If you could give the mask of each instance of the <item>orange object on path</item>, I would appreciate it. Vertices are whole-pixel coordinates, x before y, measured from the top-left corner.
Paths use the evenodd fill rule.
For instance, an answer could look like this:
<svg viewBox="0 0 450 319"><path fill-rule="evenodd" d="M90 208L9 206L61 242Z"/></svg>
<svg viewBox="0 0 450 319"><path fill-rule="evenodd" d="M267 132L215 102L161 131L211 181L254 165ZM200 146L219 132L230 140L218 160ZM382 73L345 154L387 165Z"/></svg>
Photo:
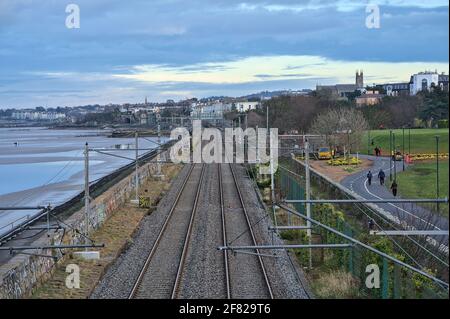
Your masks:
<svg viewBox="0 0 450 319"><path fill-rule="evenodd" d="M411 164L412 163L412 159L408 153L405 157L406 161L407 164Z"/></svg>

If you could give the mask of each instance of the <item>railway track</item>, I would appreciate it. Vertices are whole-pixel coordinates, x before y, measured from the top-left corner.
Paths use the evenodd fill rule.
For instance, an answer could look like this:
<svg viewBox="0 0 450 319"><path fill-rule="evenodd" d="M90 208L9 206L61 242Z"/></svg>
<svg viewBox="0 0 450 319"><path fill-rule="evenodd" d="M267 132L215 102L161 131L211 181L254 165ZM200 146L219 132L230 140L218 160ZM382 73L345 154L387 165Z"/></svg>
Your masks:
<svg viewBox="0 0 450 319"><path fill-rule="evenodd" d="M240 188L232 165L226 164L210 164L206 167L208 171L207 176L215 181L206 183L208 191L202 198L202 204L197 215L195 230L195 239L185 241L185 249L182 260L177 277L177 283L172 298L225 298L229 299L236 298L273 298L272 290L263 261L257 250L251 254L238 254L234 255L229 252L216 250L217 246L227 245L229 239L237 238L238 244L256 245L257 241L250 226L250 221ZM214 227L214 232L206 230L210 227ZM217 254L214 259L210 253Z"/></svg>
<svg viewBox="0 0 450 319"><path fill-rule="evenodd" d="M128 298L178 298L195 297L204 298L212 296L231 299L238 298L261 298L268 299L274 297L263 260L258 250L247 254L241 253L234 254L227 251L216 253L223 254L223 259L218 258L214 264L208 263L203 259L204 265L199 265L198 254L204 254L206 249L228 244L230 239L237 245L257 245L256 239L234 169L231 164L201 164L192 165L160 230L157 238L143 266ZM204 214L199 212L206 207L215 207L208 216L215 225L218 236L199 239L198 234L193 235L194 223L203 222ZM211 279L208 273L208 279L201 275L202 271L216 271L224 279L224 284L216 282L210 296L199 294L200 291L206 292L207 280ZM207 169L209 174L216 175L218 179L215 184L215 189L210 188L206 191L217 194L208 199L200 196ZM214 241L209 245L205 246L203 241ZM191 271L198 272L197 276L192 277ZM204 205L200 207L199 202L206 203L213 206Z"/></svg>
<svg viewBox="0 0 450 319"><path fill-rule="evenodd" d="M226 245L227 243L226 223L225 218L225 208L223 192L223 186L222 173L221 164L218 164L218 173L220 200L221 215L222 227L222 245ZM228 251L224 250L223 252L224 258L224 271L226 291L226 298L231 300L231 294L230 279L229 270Z"/></svg>
<svg viewBox="0 0 450 319"><path fill-rule="evenodd" d="M201 164L197 165L193 164L191 167L180 189L165 221L159 232L158 236L145 262L129 295L129 299L146 298L175 298L179 287L179 279L181 275L185 260L185 253L190 241L190 235L198 204L205 169L205 165Z"/></svg>
<svg viewBox="0 0 450 319"><path fill-rule="evenodd" d="M257 245L257 241L250 221L248 213L236 176L234 169L232 164L219 164L219 183L221 203L222 228L224 245L230 244L230 238L235 245ZM274 298L272 288L268 277L265 266L259 251L255 249L255 252L231 254L227 251L224 251L224 277L226 282L227 292L227 298Z"/></svg>

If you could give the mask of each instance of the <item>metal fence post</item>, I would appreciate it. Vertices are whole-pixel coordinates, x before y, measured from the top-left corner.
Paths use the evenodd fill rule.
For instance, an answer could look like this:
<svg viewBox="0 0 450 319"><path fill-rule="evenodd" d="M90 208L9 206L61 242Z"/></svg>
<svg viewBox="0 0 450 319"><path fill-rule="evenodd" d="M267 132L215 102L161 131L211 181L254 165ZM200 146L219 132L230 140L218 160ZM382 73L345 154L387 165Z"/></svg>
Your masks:
<svg viewBox="0 0 450 319"><path fill-rule="evenodd" d="M400 299L402 298L401 293L401 275L400 268L398 264L394 264L394 278L393 285L394 299Z"/></svg>
<svg viewBox="0 0 450 319"><path fill-rule="evenodd" d="M351 274L354 274L353 254L354 249L353 247L349 249L348 254L348 269ZM352 231L351 229L347 228L347 235L351 237L353 236Z"/></svg>
<svg viewBox="0 0 450 319"><path fill-rule="evenodd" d="M382 299L388 299L389 297L389 282L388 267L388 263L386 258L383 258L382 280Z"/></svg>

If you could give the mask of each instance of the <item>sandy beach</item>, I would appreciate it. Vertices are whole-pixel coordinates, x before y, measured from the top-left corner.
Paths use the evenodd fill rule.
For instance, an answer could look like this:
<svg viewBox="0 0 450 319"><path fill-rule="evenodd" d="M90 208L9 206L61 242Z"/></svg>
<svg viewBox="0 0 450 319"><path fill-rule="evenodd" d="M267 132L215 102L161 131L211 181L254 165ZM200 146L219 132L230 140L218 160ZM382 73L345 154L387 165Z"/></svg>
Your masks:
<svg viewBox="0 0 450 319"><path fill-rule="evenodd" d="M126 138L107 138L109 131L95 130L51 130L43 128L24 128L10 129L0 128L0 207L49 205L56 206L63 203L77 194L83 191L84 173L84 146L87 141L92 148L116 149L134 148L134 137ZM129 163L129 160L92 152L90 152L90 182L94 181ZM11 228L11 223L15 221L20 222L37 212L35 211L0 211L0 234ZM157 145L145 139L139 139L139 148L151 149ZM135 156L133 151L122 150L119 155L131 158ZM146 151L140 151L140 156Z"/></svg>

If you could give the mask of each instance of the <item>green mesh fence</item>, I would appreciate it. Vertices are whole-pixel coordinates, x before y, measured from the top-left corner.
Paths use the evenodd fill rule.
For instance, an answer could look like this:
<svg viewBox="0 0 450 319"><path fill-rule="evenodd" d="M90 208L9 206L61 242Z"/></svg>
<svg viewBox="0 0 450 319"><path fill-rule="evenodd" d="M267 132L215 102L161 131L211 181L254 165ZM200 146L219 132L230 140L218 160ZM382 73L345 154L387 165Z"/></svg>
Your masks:
<svg viewBox="0 0 450 319"><path fill-rule="evenodd" d="M314 249L314 266L344 271L352 275L358 286L357 296L363 298L390 299L419 298L428 299L448 298L447 290L429 279L366 249L359 246L353 246L352 248L342 249ZM332 227L341 232L357 239L366 235L346 221L346 216L335 211L332 205L326 204L324 205L313 205L312 216L315 220ZM281 168L277 174L276 187L282 199L305 199L304 181L300 175L290 170ZM321 243L349 243L345 239L320 227L313 226L313 234ZM309 253L307 249L294 251L300 262L306 265ZM301 213L305 213L305 204L296 203L291 206ZM390 247L390 242L386 240L379 243L377 249L383 251L384 247ZM306 244L308 240L304 232L296 239L301 243ZM405 259L399 252L394 255L399 259Z"/></svg>

